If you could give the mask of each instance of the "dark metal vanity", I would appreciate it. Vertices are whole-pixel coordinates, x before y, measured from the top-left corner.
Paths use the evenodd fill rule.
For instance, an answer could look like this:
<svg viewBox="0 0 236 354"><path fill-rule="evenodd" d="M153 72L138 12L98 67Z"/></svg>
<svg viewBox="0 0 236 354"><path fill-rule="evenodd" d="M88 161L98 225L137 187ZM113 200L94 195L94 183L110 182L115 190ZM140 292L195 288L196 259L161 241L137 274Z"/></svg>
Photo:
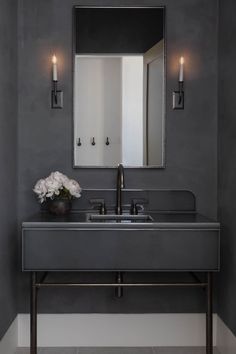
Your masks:
<svg viewBox="0 0 236 354"><path fill-rule="evenodd" d="M35 354L37 349L37 292L42 287L113 287L121 290L125 287L198 287L206 289L206 346L207 354L212 354L212 273L219 271L219 242L220 224L196 213L195 196L189 191L123 190L123 215L114 215L115 190L86 190L81 199L79 208L66 217L59 217L51 215L44 211L30 218L22 224L22 242L23 272L31 272L31 354ZM112 283L69 283L47 281L47 272L70 272L82 272L113 272L117 274L116 280ZM122 277L122 272L141 272L188 272L191 276L189 282L134 282L124 283ZM100 200L102 195L107 202L107 215L102 215L96 210L90 210L89 201L95 197ZM141 212L137 215L130 215L130 210L134 197L144 201ZM199 278L196 273L202 273Z"/></svg>

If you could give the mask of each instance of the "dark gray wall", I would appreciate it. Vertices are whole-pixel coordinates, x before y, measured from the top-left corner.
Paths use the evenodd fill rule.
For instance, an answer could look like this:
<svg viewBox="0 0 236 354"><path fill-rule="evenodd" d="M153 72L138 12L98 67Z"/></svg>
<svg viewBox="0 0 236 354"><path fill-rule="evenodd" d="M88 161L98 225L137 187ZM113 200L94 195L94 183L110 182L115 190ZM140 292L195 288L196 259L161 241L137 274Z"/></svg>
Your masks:
<svg viewBox="0 0 236 354"><path fill-rule="evenodd" d="M92 169L72 169L72 6L80 4L105 5L160 5L158 0L112 0L77 1L69 0L60 1L19 0L19 42L18 46L19 64L19 126L18 133L19 167L18 193L19 203L19 222L40 209L32 193L33 185L37 179L48 174L53 170L59 170L79 180L83 187L115 187L116 171L111 169L100 170ZM167 34L167 78L166 157L166 170L131 169L126 171L126 187L190 189L196 194L198 211L209 216L215 217L217 210L217 0L165 0L160 3L166 6ZM42 292L40 307L41 311L79 311L130 312L134 311L147 312L163 311L168 312L201 311L205 295L199 296L199 292L194 290L170 292L165 290L129 290L121 301L111 299L111 290L77 290L64 294L64 290L53 292ZM186 106L184 111L173 111L171 107L172 91L177 88L178 60L182 54L186 59ZM51 68L51 56L53 52L57 53L59 61L59 85L64 91L64 110L50 110ZM21 276L19 311L28 311L28 289L27 276Z"/></svg>
<svg viewBox="0 0 236 354"><path fill-rule="evenodd" d="M17 247L16 209L17 195L17 173L16 169L17 125L17 47L16 38L17 28L16 15L17 5L15 0L1 0L0 3L0 99L0 163L1 167L0 176L0 285L0 340L3 335L16 315L17 293L17 262L17 255L16 251Z"/></svg>
<svg viewBox="0 0 236 354"><path fill-rule="evenodd" d="M219 12L219 111L219 202L219 219L222 225L221 242L221 247L222 251L221 258L221 271L219 279L219 297L218 312L221 317L236 335L236 304L235 300L236 296L236 205L235 199L236 193L236 119L236 102L235 98L236 86L236 43L235 39L236 27L235 15L236 11L236 4L235 0L221 0Z"/></svg>

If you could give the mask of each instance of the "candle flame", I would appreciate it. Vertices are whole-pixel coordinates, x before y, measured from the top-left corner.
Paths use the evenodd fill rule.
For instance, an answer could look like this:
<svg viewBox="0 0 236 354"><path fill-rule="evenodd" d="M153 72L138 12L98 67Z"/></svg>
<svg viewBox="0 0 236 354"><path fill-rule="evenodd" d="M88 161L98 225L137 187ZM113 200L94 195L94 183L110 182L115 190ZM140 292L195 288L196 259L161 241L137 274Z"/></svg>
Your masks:
<svg viewBox="0 0 236 354"><path fill-rule="evenodd" d="M57 58L55 54L52 56L52 62L53 64L57 64Z"/></svg>
<svg viewBox="0 0 236 354"><path fill-rule="evenodd" d="M182 55L180 58L180 64L183 65L184 63L184 57Z"/></svg>

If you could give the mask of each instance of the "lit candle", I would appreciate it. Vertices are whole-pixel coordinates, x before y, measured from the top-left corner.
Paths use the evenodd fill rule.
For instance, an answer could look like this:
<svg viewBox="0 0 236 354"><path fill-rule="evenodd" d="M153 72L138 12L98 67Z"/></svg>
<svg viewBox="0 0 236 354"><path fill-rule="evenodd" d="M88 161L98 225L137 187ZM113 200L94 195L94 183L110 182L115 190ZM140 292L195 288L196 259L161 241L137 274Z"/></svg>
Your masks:
<svg viewBox="0 0 236 354"><path fill-rule="evenodd" d="M57 75L57 57L54 55L53 54L52 61L52 67L53 81L57 81L58 80Z"/></svg>
<svg viewBox="0 0 236 354"><path fill-rule="evenodd" d="M179 82L183 82L184 80L184 57L182 57L180 58L180 62L179 77Z"/></svg>

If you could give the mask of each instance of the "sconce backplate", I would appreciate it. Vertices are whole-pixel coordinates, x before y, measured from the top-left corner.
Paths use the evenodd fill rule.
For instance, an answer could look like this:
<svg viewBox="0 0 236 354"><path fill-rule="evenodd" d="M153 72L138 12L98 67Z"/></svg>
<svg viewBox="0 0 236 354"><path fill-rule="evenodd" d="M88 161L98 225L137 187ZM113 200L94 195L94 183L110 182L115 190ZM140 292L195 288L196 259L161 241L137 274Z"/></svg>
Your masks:
<svg viewBox="0 0 236 354"><path fill-rule="evenodd" d="M173 94L173 109L175 110L179 109L178 110L184 109L184 92L182 91L174 91Z"/></svg>
<svg viewBox="0 0 236 354"><path fill-rule="evenodd" d="M63 108L63 92L61 90L57 90L55 96L55 91L52 91L51 94L51 108L54 109L59 109Z"/></svg>

